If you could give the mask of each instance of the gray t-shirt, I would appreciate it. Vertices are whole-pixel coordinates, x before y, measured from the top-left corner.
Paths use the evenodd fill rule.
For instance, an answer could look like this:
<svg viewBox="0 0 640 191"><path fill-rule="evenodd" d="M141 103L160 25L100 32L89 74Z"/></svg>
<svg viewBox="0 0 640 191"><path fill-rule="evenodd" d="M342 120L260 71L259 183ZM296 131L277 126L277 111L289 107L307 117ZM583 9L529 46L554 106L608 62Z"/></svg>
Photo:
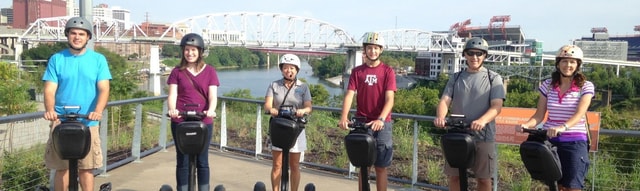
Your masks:
<svg viewBox="0 0 640 191"><path fill-rule="evenodd" d="M479 72L474 73L470 73L465 70L457 73L450 77L444 90L443 95L446 95L452 98L450 114L460 114L465 115L465 122L470 123L485 114L490 107L490 100L497 99L505 99L506 94L503 85L503 79L499 74L482 67ZM492 120L484 129L475 133L475 140L484 141L490 142L495 141L495 120Z"/></svg>
<svg viewBox="0 0 640 191"><path fill-rule="evenodd" d="M292 105L297 109L304 108L304 102L312 100L308 85L297 79L295 86L293 86L286 98L284 105ZM282 103L288 90L284 84L284 80L280 79L270 83L266 92L266 97L273 97L273 103L272 107L278 109Z"/></svg>

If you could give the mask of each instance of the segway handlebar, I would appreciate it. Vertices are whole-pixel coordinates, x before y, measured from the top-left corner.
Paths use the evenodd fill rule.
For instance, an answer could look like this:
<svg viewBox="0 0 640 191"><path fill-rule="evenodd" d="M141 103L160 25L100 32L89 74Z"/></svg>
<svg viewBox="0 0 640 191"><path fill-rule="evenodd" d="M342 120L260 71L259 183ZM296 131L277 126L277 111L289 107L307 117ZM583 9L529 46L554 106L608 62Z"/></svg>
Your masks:
<svg viewBox="0 0 640 191"><path fill-rule="evenodd" d="M547 130L545 129L539 129L535 128L533 129L527 128L523 128L523 132L531 134L546 134L547 132Z"/></svg>
<svg viewBox="0 0 640 191"><path fill-rule="evenodd" d="M185 117L206 117L206 114L204 112L190 111L181 111L177 114L180 116ZM170 115L168 114L165 115L168 117L170 117Z"/></svg>
<svg viewBox="0 0 640 191"><path fill-rule="evenodd" d="M305 124L307 123L307 119L306 118L308 115L308 113L304 113L302 117L297 117L296 114L296 109L293 107L289 105L284 105L279 109L278 114L276 117L280 118L284 118L289 119ZM269 115L272 113L269 111L265 111L265 114Z"/></svg>
<svg viewBox="0 0 640 191"><path fill-rule="evenodd" d="M450 116L445 123L445 127L459 129L466 129L470 128L470 124L464 121L465 120L465 116L464 115L452 114Z"/></svg>
<svg viewBox="0 0 640 191"><path fill-rule="evenodd" d="M546 136L548 131L547 129L533 128L531 129L527 128L523 128L523 132L526 133L528 133L534 135ZM562 134L562 132L558 132L557 135L558 136Z"/></svg>
<svg viewBox="0 0 640 191"><path fill-rule="evenodd" d="M88 119L88 115L82 114L73 113L70 113L66 114L60 114L56 116L60 119L68 119L73 120L82 119L80 118Z"/></svg>

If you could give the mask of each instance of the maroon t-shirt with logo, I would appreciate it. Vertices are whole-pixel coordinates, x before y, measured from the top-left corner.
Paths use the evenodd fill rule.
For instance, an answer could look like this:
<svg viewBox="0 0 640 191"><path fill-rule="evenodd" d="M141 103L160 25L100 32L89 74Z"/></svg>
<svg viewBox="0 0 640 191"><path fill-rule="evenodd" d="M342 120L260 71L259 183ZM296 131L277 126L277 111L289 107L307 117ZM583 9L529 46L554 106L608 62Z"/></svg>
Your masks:
<svg viewBox="0 0 640 191"><path fill-rule="evenodd" d="M206 64L204 70L195 76L186 70L181 70L177 67L172 70L167 80L167 85L177 84L177 94L176 109L179 111L193 111L193 110L201 112L208 110L209 104L206 99L209 95L209 86L219 86L220 84L215 68ZM213 122L212 118L207 117L202 122L206 124L212 124ZM175 118L171 121L178 123L183 121L183 118ZM192 105L196 104L199 106L186 106L186 104ZM200 95L200 91L204 93L204 97ZM193 79L193 84L189 79ZM195 88L201 89L199 91Z"/></svg>
<svg viewBox="0 0 640 191"><path fill-rule="evenodd" d="M377 120L383 109L385 101L385 91L396 91L396 77L392 68L381 62L377 67L370 67L363 64L353 69L349 80L348 89L356 91L356 102L357 110L356 115L366 117L368 121ZM389 114L385 119L386 122L392 120Z"/></svg>

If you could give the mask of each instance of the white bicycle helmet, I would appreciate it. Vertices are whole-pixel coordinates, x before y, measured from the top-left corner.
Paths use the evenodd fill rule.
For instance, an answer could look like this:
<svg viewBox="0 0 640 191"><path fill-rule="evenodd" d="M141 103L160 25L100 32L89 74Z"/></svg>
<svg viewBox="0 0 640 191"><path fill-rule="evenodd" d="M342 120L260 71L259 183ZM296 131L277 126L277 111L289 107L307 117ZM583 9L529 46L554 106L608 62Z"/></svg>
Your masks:
<svg viewBox="0 0 640 191"><path fill-rule="evenodd" d="M370 44L377 45L381 47L385 47L385 41L384 39L379 33L375 32L368 32L364 34L362 38L362 42L363 46L369 45Z"/></svg>
<svg viewBox="0 0 640 191"><path fill-rule="evenodd" d="M280 59L279 65L278 65L282 70L282 65L285 64L291 64L295 66L299 72L300 68L301 62L298 56L297 56L293 54L284 54Z"/></svg>
<svg viewBox="0 0 640 191"><path fill-rule="evenodd" d="M584 55L582 50L578 46L572 45L563 45L558 51L557 56L556 54L556 59L566 58L570 58L577 59L581 61L582 60Z"/></svg>

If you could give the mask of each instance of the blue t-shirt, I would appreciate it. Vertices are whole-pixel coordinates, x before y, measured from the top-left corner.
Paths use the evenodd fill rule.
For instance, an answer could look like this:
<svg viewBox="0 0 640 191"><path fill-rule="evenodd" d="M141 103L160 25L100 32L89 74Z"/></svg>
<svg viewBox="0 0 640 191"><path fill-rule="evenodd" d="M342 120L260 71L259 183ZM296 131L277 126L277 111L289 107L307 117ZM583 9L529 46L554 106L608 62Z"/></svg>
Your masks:
<svg viewBox="0 0 640 191"><path fill-rule="evenodd" d="M51 56L44 74L42 80L59 84L55 96L55 111L59 114L64 114L68 112L76 112L79 114L88 114L95 110L98 99L98 89L97 84L99 81L112 79L106 58L101 54L90 49L86 49L85 53L81 55L73 55L68 48ZM98 121L83 120L84 124L90 127L98 125ZM66 111L62 108L65 106L81 106L79 111L70 110Z"/></svg>

